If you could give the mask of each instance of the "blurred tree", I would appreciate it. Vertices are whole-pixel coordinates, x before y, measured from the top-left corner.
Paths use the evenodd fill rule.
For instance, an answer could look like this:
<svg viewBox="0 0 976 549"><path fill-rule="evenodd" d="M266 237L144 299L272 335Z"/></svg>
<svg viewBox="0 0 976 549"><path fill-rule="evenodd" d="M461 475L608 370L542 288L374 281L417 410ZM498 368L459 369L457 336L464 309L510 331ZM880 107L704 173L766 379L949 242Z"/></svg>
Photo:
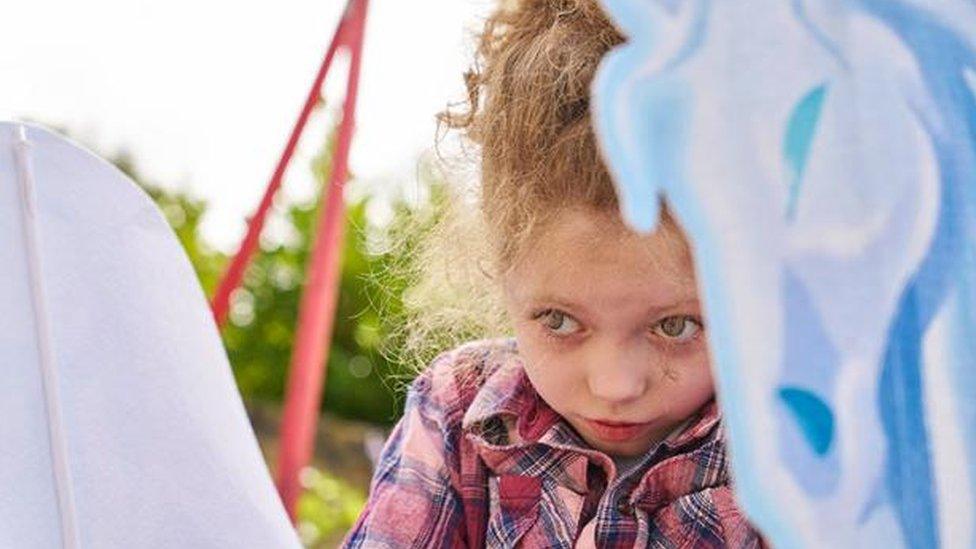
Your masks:
<svg viewBox="0 0 976 549"><path fill-rule="evenodd" d="M354 525L366 502L366 494L350 486L341 479L325 471L321 471L311 467L304 470L302 482L306 489L298 503L298 531L305 547L318 547L337 546L345 532Z"/></svg>
<svg viewBox="0 0 976 549"><path fill-rule="evenodd" d="M300 297L320 204L317 196L310 201L277 208L277 219L267 225L285 236L262 238L262 252L247 270L243 287L233 296L229 322L224 331L224 339L241 391L252 397L278 401L282 399L291 354ZM397 400L388 380L403 373L379 351L383 336L371 276L390 260L382 254L369 254L367 244L371 224L366 214L369 197L347 205L337 315L329 356L325 390L323 400L324 408L341 416L381 423L391 423L400 416ZM332 139L328 139L311 164L320 192L326 181L331 167ZM387 287L386 291L398 296L397 289ZM388 298L383 302L395 308Z"/></svg>
<svg viewBox="0 0 976 549"><path fill-rule="evenodd" d="M370 195L347 205L337 317L329 357L323 408L344 417L386 424L394 422L400 415L400 401L397 397L396 382L410 374L380 351L389 324L381 322L381 315L397 315L401 309L400 297L406 282L388 267L401 261L397 254L408 253L412 246L399 245L384 253L371 253L366 242L379 229L366 215ZM244 284L233 296L228 325L223 329L223 338L240 392L247 399L281 402L289 365L301 291L319 206L317 198L304 202L277 205L262 237L261 250L245 275ZM184 192L171 190L148 182L140 175L130 154L121 152L112 161L142 187L161 208L187 252L207 295L211 295L229 258L207 244L200 232L200 222L206 212L207 203ZM331 167L332 139L327 139L311 166L321 191ZM413 209L398 201L393 207L395 226L412 215ZM379 282L374 273L386 273Z"/></svg>

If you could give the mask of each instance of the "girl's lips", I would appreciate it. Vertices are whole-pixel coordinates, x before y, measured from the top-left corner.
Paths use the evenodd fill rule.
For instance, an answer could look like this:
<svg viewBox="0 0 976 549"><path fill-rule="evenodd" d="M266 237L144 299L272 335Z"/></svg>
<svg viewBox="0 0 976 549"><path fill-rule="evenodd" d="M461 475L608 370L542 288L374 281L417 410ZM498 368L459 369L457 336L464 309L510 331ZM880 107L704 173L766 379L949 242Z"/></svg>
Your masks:
<svg viewBox="0 0 976 549"><path fill-rule="evenodd" d="M603 420L595 420L586 418L585 421L587 425L594 434L605 441L612 442L619 442L634 439L649 427L650 423L636 423L618 422Z"/></svg>

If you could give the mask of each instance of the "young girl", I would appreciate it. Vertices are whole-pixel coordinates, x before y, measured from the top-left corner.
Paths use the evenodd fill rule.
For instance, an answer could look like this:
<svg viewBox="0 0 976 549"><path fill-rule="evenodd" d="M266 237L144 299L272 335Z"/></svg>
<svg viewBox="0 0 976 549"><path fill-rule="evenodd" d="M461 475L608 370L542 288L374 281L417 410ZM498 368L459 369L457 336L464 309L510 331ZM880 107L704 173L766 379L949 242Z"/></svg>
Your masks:
<svg viewBox="0 0 976 549"><path fill-rule="evenodd" d="M463 247L488 246L491 256L488 272L515 338L473 341L441 355L411 384L404 416L388 440L374 478L367 507L344 543L349 547L644 547L755 546L763 543L736 505L731 487L724 438L716 405L703 321L689 246L677 222L666 214L656 233L638 236L622 223L611 179L600 158L590 122L588 89L602 55L623 40L593 0L519 0L505 3L485 22L476 69L468 74L469 112L442 117L451 127L462 128L481 153L480 219L486 238L464 240Z"/></svg>

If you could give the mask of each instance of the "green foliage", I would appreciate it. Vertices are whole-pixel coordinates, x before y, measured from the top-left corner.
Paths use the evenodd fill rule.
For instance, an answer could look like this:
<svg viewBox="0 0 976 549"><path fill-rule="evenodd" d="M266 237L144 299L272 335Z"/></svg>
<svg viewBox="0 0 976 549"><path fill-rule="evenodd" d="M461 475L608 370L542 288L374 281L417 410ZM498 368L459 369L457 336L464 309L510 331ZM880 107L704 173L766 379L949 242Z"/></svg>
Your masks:
<svg viewBox="0 0 976 549"><path fill-rule="evenodd" d="M352 527L365 505L366 497L364 493L331 474L312 468L303 470L302 483L306 489L297 504L298 530L306 547L324 545L328 541L333 541Z"/></svg>
<svg viewBox="0 0 976 549"><path fill-rule="evenodd" d="M413 246L399 246L385 253L370 253L367 240L381 230L366 217L370 196L347 204L337 314L328 361L323 408L344 417L388 424L395 421L401 411L394 380L410 377L404 368L387 359L381 348L391 324L381 317L396 317L402 309L400 297L407 282L389 267L402 261L401 253L409 253ZM245 398L279 402L283 399L307 261L320 204L316 201L276 205L273 223L277 237L263 235L261 249L246 273L243 285L233 296L229 320L222 335L240 392ZM116 157L115 164L141 185L163 211L185 249L208 296L212 294L230 258L209 246L200 233L200 222L207 210L207 203L181 191L174 191L143 181L128 154L122 153ZM332 139L327 140L311 166L321 187L331 169ZM401 203L394 205L394 226L403 225L413 211ZM379 280L375 273L388 273Z"/></svg>
<svg viewBox="0 0 976 549"><path fill-rule="evenodd" d="M316 201L289 205L278 215L279 227L285 227L292 236L276 243L264 238L261 253L247 270L243 288L233 297L230 322L224 331L224 340L242 393L252 397L278 401L282 399L293 344L302 288L320 204ZM323 398L324 408L341 416L381 423L390 423L400 416L394 392L388 385L388 380L403 373L394 364L385 359L379 349L384 337L374 294L376 289L370 282L372 273L382 270L389 257L367 253L367 240L371 226L366 214L368 202L368 198L347 205L338 302ZM317 180L323 188L331 169L332 140L328 140L312 164ZM398 297L403 288L388 288Z"/></svg>
<svg viewBox="0 0 976 549"><path fill-rule="evenodd" d="M279 243L263 250L246 273L244 287L234 296L230 322L224 331L224 340L242 393L257 398L281 401L294 339L296 322L313 226L317 217L317 208L309 204L290 206L284 216L300 237L296 243ZM378 311L373 308L367 276L384 259L365 253L366 202L359 202L348 206L337 312L329 358L324 397L325 408L342 416L380 422L390 422L398 415L394 396L385 383L388 376L398 374L393 365L385 360L379 351L382 337Z"/></svg>

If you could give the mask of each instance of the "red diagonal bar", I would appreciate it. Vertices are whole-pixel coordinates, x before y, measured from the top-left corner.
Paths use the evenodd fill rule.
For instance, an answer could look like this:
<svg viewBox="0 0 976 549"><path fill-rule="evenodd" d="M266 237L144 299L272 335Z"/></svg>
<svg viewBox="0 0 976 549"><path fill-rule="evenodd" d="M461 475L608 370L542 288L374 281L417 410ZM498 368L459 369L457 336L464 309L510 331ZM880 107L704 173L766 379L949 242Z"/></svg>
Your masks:
<svg viewBox="0 0 976 549"><path fill-rule="evenodd" d="M363 38L368 0L350 0L342 24L343 44L350 52L350 66L342 117L327 189L320 210L315 237L300 308L295 344L289 376L281 432L278 468L278 489L289 515L295 520L296 503L301 491L299 475L313 454L315 431L325 379L325 368L333 331L339 283L344 215L343 189L348 172L348 157L355 123L354 119L359 80Z"/></svg>
<svg viewBox="0 0 976 549"><path fill-rule="evenodd" d="M283 175L293 155L299 139L321 95L322 85L329 70L336 51L344 41L344 33L350 13L348 7L336 30L325 57L287 142L256 212L249 220L247 232L238 250L220 281L211 302L212 311L218 326L223 326L228 314L231 295L240 285L246 270L257 250L261 233L274 198L281 186Z"/></svg>

